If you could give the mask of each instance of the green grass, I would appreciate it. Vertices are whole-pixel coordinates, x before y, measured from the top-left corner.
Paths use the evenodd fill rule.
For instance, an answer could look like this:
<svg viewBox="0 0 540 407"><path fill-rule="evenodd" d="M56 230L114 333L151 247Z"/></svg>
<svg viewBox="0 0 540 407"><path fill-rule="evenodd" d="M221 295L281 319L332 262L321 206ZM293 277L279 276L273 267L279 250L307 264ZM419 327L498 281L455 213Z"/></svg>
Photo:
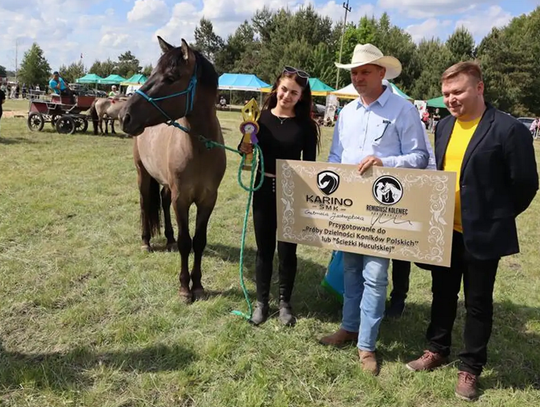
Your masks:
<svg viewBox="0 0 540 407"><path fill-rule="evenodd" d="M41 133L29 133L24 119L11 118L0 121L0 406L333 406L451 406L464 404L455 399L456 364L431 373L412 374L402 364L422 352L430 305L430 275L423 270L413 269L408 307L401 321L383 321L378 346L384 361L380 377L374 378L361 372L354 347L336 351L318 345L317 338L339 327L341 305L319 286L329 259L329 251L299 246L299 274L293 300L300 320L295 328L284 329L274 317L257 329L229 312L247 309L238 280L239 246L246 193L235 184L239 156L228 153L228 167L209 229L208 245L203 262L203 284L211 294L209 299L185 306L178 298L179 253L157 252L150 254L140 252L138 198L130 139L84 135L63 136L53 132L49 123ZM538 268L540 198L518 219L522 254L502 259L496 287L494 329L489 349L489 363L481 381L484 394L477 405L502 406L534 406L540 399L540 272ZM219 113L228 145L237 145L240 113ZM253 273L255 246L251 224L247 239L246 284L254 299ZM462 306L454 332L454 355L461 345ZM321 161L327 156L332 130L324 128Z"/></svg>
<svg viewBox="0 0 540 407"><path fill-rule="evenodd" d="M28 100L18 99L6 99L4 105L3 103L2 107L5 112L8 111L28 111L29 105L29 104Z"/></svg>

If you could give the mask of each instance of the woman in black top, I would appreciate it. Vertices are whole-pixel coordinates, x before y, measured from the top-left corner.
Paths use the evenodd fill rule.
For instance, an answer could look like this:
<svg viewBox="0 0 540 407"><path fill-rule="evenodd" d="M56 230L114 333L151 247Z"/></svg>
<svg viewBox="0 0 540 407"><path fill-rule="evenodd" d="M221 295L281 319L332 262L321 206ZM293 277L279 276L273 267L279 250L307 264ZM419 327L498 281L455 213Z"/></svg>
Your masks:
<svg viewBox="0 0 540 407"><path fill-rule="evenodd" d="M269 313L269 299L273 260L276 247L277 216L276 211L276 159L286 159L315 161L320 132L318 126L311 118L311 92L307 73L290 67L286 67L274 84L271 92L264 104L259 121L258 144L261 149L265 165L265 174L257 173L257 182L264 176L263 187L254 193L253 202L254 227L257 246L256 273L257 297L257 305L252 317L252 322L257 325L266 321ZM286 325L293 325L295 322L290 303L297 267L296 244L284 242L277 242L279 262L279 320ZM254 150L251 144L241 143L238 150L247 155Z"/></svg>

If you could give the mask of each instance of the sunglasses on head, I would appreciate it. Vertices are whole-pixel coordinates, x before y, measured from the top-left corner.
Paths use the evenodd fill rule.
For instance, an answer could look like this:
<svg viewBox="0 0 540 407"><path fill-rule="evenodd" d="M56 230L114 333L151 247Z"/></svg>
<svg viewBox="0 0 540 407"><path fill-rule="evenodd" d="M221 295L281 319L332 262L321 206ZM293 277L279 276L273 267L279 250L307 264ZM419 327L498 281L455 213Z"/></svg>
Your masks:
<svg viewBox="0 0 540 407"><path fill-rule="evenodd" d="M283 72L283 73L296 74L297 76L307 80L308 79L310 78L310 75L306 72L290 66L285 66Z"/></svg>

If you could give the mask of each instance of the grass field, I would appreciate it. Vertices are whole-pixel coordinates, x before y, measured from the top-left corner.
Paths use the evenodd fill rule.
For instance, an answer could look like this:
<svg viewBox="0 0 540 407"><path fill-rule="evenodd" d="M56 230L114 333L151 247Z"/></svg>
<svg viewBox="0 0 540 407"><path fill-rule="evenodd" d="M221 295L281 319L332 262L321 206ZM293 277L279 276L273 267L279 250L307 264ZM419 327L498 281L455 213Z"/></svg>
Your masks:
<svg viewBox="0 0 540 407"><path fill-rule="evenodd" d="M424 335L429 318L430 276L425 271L413 269L407 311L400 321L383 321L378 348L383 359L382 373L377 379L361 372L354 346L340 351L319 346L317 337L334 331L340 323L340 304L319 286L329 259L329 251L299 246L299 273L293 300L299 319L297 327L286 329L274 317L257 329L229 312L247 309L238 280L239 246L246 193L235 184L239 156L228 154L228 168L209 228L208 246L203 261L203 284L211 294L208 299L188 306L178 300L179 254L162 252L147 254L140 251L139 209L136 177L131 155L132 140L118 137L96 137L89 134L59 135L46 123L44 133L29 133L24 118L0 120L0 406L8 406L292 406L465 406L453 396L457 371L455 364L431 373L410 373L403 364L425 348ZM540 240L540 198L536 198L531 208L518 219L522 254L502 259L495 291L495 318L487 368L480 382L485 392L476 405L495 406L537 406L540 400L540 271L537 264ZM240 114L223 112L220 116L228 145L237 145ZM251 226L247 239L246 282L253 300L254 237ZM454 334L454 356L462 342L463 310L461 306ZM320 161L326 158L332 131L324 129ZM6 109L27 110L26 103L7 101Z"/></svg>

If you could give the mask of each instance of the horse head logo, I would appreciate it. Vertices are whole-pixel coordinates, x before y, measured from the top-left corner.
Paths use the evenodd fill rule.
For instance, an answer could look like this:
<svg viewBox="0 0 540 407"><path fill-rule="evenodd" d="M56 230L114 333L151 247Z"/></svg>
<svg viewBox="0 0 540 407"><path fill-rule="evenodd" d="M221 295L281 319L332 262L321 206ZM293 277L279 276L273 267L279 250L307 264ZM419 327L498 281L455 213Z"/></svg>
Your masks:
<svg viewBox="0 0 540 407"><path fill-rule="evenodd" d="M388 206L394 205L400 201L403 195L403 187L400 181L396 178L392 176L386 175L377 178L373 184L372 190L374 198L381 204Z"/></svg>
<svg viewBox="0 0 540 407"><path fill-rule="evenodd" d="M339 175L332 171L327 170L320 172L317 176L317 185L320 190L326 195L330 195L336 191L339 186L340 180Z"/></svg>

